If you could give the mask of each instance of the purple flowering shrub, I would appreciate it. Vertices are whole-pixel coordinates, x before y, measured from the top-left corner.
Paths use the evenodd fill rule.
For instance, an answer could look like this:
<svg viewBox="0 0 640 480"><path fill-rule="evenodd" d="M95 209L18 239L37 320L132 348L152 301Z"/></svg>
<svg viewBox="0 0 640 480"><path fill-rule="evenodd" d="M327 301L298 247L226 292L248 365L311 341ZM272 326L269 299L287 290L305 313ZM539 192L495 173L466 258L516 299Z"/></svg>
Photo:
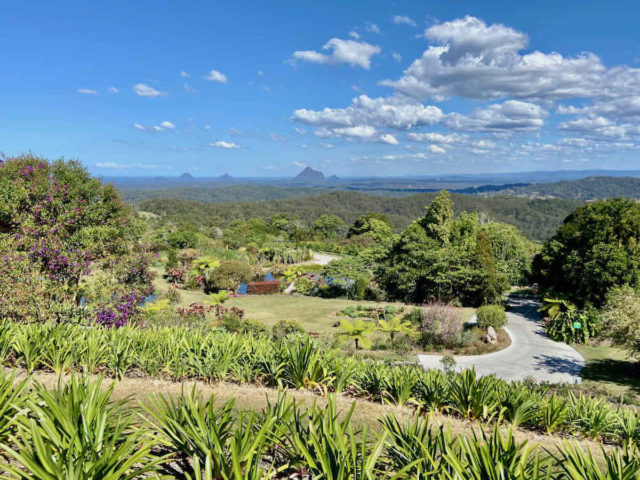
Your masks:
<svg viewBox="0 0 640 480"><path fill-rule="evenodd" d="M0 257L0 278L2 282L2 288L0 288L0 318L15 321L31 323L36 322L71 320L80 320L83 316L84 312L80 305L76 302L75 291L69 289L63 284L43 275L38 265L32 261L27 253L2 253Z"/></svg>
<svg viewBox="0 0 640 480"><path fill-rule="evenodd" d="M142 252L138 243L140 232L130 207L125 205L114 187L92 177L79 162L59 160L49 162L32 154L0 160L0 273L3 283L0 299L0 315L18 321L64 320L80 311L85 287L82 282L97 269L111 273L112 280L104 283L113 289L100 297L107 300L95 303L95 310L119 312L113 324L118 324L126 315L128 301L149 291L151 283L146 252ZM104 268L110 263L113 268Z"/></svg>

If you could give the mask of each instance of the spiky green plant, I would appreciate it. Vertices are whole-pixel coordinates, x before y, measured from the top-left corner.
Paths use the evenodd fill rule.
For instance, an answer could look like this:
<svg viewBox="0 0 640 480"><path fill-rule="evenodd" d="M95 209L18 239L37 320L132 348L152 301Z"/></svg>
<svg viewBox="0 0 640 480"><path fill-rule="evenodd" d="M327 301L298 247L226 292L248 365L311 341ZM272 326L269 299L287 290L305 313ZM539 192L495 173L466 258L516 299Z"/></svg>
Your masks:
<svg viewBox="0 0 640 480"><path fill-rule="evenodd" d="M17 417L21 415L25 415L28 413L24 410L24 406L29 397L29 393L27 392L27 388L30 382L30 377L17 383L15 372L11 376L0 372L0 444L7 444L9 438L15 431Z"/></svg>
<svg viewBox="0 0 640 480"><path fill-rule="evenodd" d="M460 436L457 448L449 445L444 457L454 474L449 477L461 480L502 480L506 479L521 480L535 480L552 479L548 461L541 461L539 455L533 456L533 446L526 441L518 442L514 439L512 427L508 429L503 437L497 423L489 436L482 429L479 437L474 430L473 437L465 436Z"/></svg>
<svg viewBox="0 0 640 480"><path fill-rule="evenodd" d="M385 376L383 390L383 399L387 402L396 405L402 406L408 403L417 403L413 396L414 387L418 380L418 370L414 367L406 366L399 368L395 368L391 370L389 375Z"/></svg>
<svg viewBox="0 0 640 480"><path fill-rule="evenodd" d="M554 393L553 395L544 399L541 415L541 423L547 434L553 433L562 427L567 422L569 410L567 400Z"/></svg>
<svg viewBox="0 0 640 480"><path fill-rule="evenodd" d="M256 414L234 414L234 401L230 399L220 407L215 407L215 397L211 396L207 401L195 387L191 390L174 399L160 394L150 397L144 408L152 425L160 432L164 443L172 453L181 455L184 459L193 458L200 468L210 468L214 479L241 478L260 478L266 472L260 465L261 457L271 445L270 433L276 420L273 416L260 417Z"/></svg>
<svg viewBox="0 0 640 480"><path fill-rule="evenodd" d="M478 377L474 369L469 370L465 370L458 375L451 377L449 387L449 392L451 404L451 409L464 417L472 420L477 419L488 420L496 414L500 403L496 386L500 383L495 376L486 376Z"/></svg>
<svg viewBox="0 0 640 480"><path fill-rule="evenodd" d="M604 464L598 461L590 451L585 452L577 442L564 441L559 446L560 454L554 457L563 475L556 477L568 480L637 480L640 476L640 456L636 446L627 446L623 449L619 449L609 453L602 448L602 455L604 459Z"/></svg>
<svg viewBox="0 0 640 480"><path fill-rule="evenodd" d="M417 383L414 387L416 401L425 409L429 411L438 412L444 410L447 406L449 398L448 387L448 379L442 371L434 369L423 373L419 376Z"/></svg>
<svg viewBox="0 0 640 480"><path fill-rule="evenodd" d="M367 429L356 433L350 420L355 406L355 401L342 420L338 419L337 403L334 394L327 397L327 405L324 409L314 405L304 413L296 409L289 423L290 427L287 446L288 464L299 472L308 474L310 478L332 480L371 480L379 478L379 461L383 450L385 439L384 433L375 443L369 443Z"/></svg>
<svg viewBox="0 0 640 480"><path fill-rule="evenodd" d="M25 402L30 414L18 416L16 420L18 432L9 444L0 443L0 447L12 459L11 463L5 466L8 478L46 480L62 479L77 480L115 480L139 478L147 473L154 472L166 458L151 456L153 438L148 430L136 426L136 413L125 405L126 401L110 402L114 384L102 389L100 380L93 382L86 378L71 377L64 386L61 380L56 388L48 390L36 383L36 394Z"/></svg>
<svg viewBox="0 0 640 480"><path fill-rule="evenodd" d="M453 442L450 431L445 431L443 427L436 429L432 428L427 420L417 415L411 420L401 423L395 415L389 415L380 421L387 435L388 441L385 448L387 457L393 472L402 472L398 475L403 478L409 478L423 480L431 479L447 471L447 465L442 454L447 450L447 446Z"/></svg>

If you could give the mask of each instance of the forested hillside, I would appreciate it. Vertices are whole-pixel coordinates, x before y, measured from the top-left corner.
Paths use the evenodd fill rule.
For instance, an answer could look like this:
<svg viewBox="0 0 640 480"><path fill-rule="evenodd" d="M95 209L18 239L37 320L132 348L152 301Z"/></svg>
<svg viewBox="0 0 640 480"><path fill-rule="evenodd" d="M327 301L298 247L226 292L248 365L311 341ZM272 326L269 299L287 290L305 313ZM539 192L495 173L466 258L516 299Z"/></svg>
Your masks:
<svg viewBox="0 0 640 480"><path fill-rule="evenodd" d="M235 219L264 218L281 213L296 216L309 225L324 213L336 214L347 224L352 224L355 219L367 212L385 213L398 231L423 214L425 206L435 198L436 193L428 193L396 198L372 196L353 192L333 192L327 194L287 199L282 199L259 202L204 203L175 199L151 199L142 201L138 205L139 210L172 217L174 221L206 225L216 216L223 225ZM565 217L582 202L569 199L537 199L517 198L506 196L480 197L468 195L452 194L456 214L462 211L477 212L483 217L517 226L530 239L540 241L552 235Z"/></svg>
<svg viewBox="0 0 640 480"><path fill-rule="evenodd" d="M261 185L223 185L214 187L208 186L190 186L175 188L147 189L121 189L123 199L129 203L137 203L144 200L160 198L174 198L184 200L208 203L229 202L254 202L284 198L291 198L315 195L326 192L324 188L304 187L296 187Z"/></svg>
<svg viewBox="0 0 640 480"><path fill-rule="evenodd" d="M494 193L500 195L509 195L566 198L589 200L605 199L623 196L634 198L640 198L640 178L628 177L598 176L575 180L568 180L550 183L542 183L506 188Z"/></svg>

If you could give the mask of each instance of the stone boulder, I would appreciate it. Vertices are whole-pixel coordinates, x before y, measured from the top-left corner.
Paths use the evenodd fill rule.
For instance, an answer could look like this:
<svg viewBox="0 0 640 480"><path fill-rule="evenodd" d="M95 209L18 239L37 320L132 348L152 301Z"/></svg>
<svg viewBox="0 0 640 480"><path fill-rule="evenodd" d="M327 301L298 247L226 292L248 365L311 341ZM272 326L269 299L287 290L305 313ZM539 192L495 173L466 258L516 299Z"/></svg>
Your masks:
<svg viewBox="0 0 640 480"><path fill-rule="evenodd" d="M487 333L486 342L492 344L496 344L498 340L498 338L496 330L491 326L488 327Z"/></svg>

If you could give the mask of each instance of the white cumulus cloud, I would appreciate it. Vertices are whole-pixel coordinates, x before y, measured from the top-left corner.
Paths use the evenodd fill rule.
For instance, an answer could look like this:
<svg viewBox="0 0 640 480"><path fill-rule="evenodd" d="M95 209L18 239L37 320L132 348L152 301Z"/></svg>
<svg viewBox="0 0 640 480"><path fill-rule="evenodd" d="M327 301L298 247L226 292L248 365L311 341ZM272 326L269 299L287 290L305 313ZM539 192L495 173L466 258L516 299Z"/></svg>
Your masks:
<svg viewBox="0 0 640 480"><path fill-rule="evenodd" d="M485 100L505 98L554 100L574 98L619 96L625 90L627 94L640 92L640 70L624 66L606 68L595 54L586 52L573 57L566 57L556 52L545 53L538 51L522 54L522 50L528 46L528 38L526 34L501 24L488 24L477 18L469 16L432 26L426 30L425 37L433 43L424 52L421 58L416 59L397 81L386 80L381 83L417 98L456 96Z"/></svg>
<svg viewBox="0 0 640 480"><path fill-rule="evenodd" d="M205 78L210 81L221 83L227 83L228 80L226 75L217 70L211 70Z"/></svg>
<svg viewBox="0 0 640 480"><path fill-rule="evenodd" d="M317 63L331 65L347 64L353 67L359 67L369 70L371 65L371 60L373 56L378 54L383 50L378 46L372 45L366 42L361 42L353 40L347 40L336 38L332 38L323 46L323 50L332 52L330 53L323 53L311 50L295 51L293 54L293 59L313 63Z"/></svg>
<svg viewBox="0 0 640 480"><path fill-rule="evenodd" d="M136 95L140 96L153 98L154 97L166 96L168 92L160 91L146 84L142 83L139 83L133 86L133 91Z"/></svg>
<svg viewBox="0 0 640 480"><path fill-rule="evenodd" d="M536 104L514 100L509 100L499 104L494 104L484 109L478 109L467 115L452 113L447 116L446 124L450 129L475 132L489 132L500 133L534 131L541 129L544 125L544 118L549 115L545 110Z"/></svg>
<svg viewBox="0 0 640 480"><path fill-rule="evenodd" d="M85 88L81 88L77 90L77 93L81 94L92 95L98 95L98 93L96 90L92 89Z"/></svg>
<svg viewBox="0 0 640 480"><path fill-rule="evenodd" d="M367 125L378 127L387 127L399 129L407 129L415 126L432 125L440 121L444 116L442 110L435 106L426 106L405 97L396 96L372 98L366 95L362 95L353 99L350 106L343 108L327 108L317 111L305 109L299 109L294 112L293 119L310 125L332 127Z"/></svg>

